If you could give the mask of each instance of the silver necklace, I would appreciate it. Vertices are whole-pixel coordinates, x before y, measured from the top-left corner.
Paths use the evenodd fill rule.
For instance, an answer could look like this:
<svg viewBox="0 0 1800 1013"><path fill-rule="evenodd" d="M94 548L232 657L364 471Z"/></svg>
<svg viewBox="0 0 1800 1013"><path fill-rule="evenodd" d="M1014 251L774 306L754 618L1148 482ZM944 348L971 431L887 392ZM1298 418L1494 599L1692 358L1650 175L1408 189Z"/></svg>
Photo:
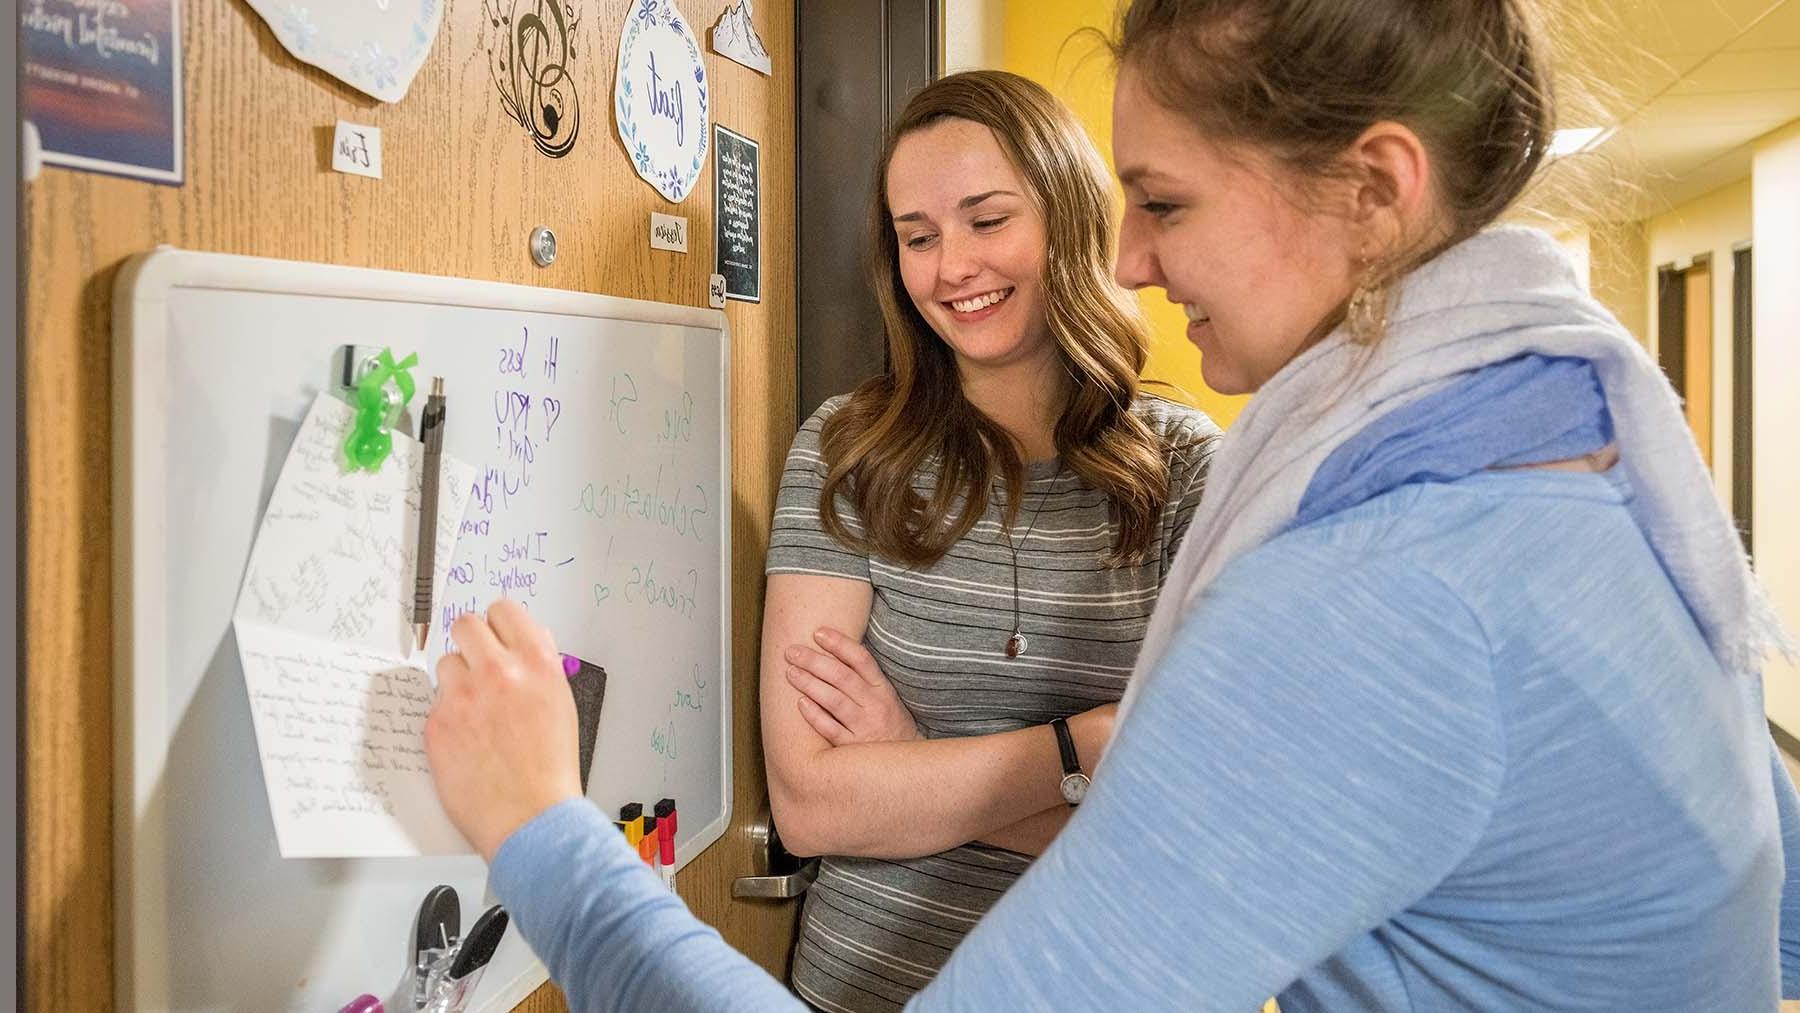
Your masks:
<svg viewBox="0 0 1800 1013"><path fill-rule="evenodd" d="M1021 629L1020 589L1017 558L1017 547L1012 538L1010 528L1003 524L1001 528L1011 559L1013 614L1013 628L1005 646L1004 653L1007 658L1015 658L1026 653L1028 642ZM1032 514L1026 530L1019 540L1021 544L1029 538L1039 514L1055 484L1054 475L1049 485L1040 495L1038 503Z"/></svg>

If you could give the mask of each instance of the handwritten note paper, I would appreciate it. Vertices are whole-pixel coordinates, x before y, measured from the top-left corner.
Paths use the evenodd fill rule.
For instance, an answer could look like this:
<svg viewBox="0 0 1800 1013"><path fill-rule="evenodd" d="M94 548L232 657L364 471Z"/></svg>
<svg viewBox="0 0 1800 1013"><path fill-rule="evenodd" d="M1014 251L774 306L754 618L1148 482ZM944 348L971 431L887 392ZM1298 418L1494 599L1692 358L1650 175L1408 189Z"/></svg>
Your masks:
<svg viewBox="0 0 1800 1013"><path fill-rule="evenodd" d="M417 545L422 447L396 432L393 453L377 474L343 471L338 446L353 416L352 408L323 393L312 406L278 478L241 589L234 622L278 844L284 857L394 856L467 853L470 849L442 814L424 756L422 731L431 703L432 683L412 657L411 607ZM435 593L441 599L460 523L473 488L474 468L445 455L437 527Z"/></svg>

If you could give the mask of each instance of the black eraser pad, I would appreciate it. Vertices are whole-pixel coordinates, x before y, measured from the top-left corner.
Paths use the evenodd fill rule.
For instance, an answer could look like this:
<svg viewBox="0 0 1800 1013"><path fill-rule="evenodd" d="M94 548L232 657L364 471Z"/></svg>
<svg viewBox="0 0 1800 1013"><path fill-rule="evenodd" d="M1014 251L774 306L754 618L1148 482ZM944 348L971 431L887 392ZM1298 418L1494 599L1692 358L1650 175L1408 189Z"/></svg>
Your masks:
<svg viewBox="0 0 1800 1013"><path fill-rule="evenodd" d="M607 674L603 668L583 661L574 675L568 678L576 706L578 722L578 746L581 789L587 791L597 737L598 726L605 694Z"/></svg>

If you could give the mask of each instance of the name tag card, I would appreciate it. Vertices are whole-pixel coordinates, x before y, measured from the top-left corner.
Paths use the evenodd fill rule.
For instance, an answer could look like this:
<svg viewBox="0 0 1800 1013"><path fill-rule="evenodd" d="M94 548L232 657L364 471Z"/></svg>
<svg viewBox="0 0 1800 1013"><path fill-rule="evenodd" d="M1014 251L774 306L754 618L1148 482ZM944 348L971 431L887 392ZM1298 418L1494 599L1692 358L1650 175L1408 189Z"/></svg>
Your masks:
<svg viewBox="0 0 1800 1013"><path fill-rule="evenodd" d="M651 212L651 239L650 244L653 249L684 253L688 253L688 220L684 217Z"/></svg>
<svg viewBox="0 0 1800 1013"><path fill-rule="evenodd" d="M382 177L381 142L381 132L379 128L341 121L337 122L333 148L332 168L339 172L362 175L378 179Z"/></svg>

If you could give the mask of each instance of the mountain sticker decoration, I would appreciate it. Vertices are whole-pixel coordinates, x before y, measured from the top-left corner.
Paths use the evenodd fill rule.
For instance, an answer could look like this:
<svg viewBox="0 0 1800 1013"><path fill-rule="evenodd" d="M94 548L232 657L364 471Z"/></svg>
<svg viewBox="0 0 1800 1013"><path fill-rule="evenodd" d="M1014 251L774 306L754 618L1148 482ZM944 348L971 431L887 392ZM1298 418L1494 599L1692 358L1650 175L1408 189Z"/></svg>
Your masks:
<svg viewBox="0 0 1800 1013"><path fill-rule="evenodd" d="M726 7L715 26L710 31L710 46L716 53L767 76L773 72L771 60L752 22L753 9L752 0L738 0Z"/></svg>

